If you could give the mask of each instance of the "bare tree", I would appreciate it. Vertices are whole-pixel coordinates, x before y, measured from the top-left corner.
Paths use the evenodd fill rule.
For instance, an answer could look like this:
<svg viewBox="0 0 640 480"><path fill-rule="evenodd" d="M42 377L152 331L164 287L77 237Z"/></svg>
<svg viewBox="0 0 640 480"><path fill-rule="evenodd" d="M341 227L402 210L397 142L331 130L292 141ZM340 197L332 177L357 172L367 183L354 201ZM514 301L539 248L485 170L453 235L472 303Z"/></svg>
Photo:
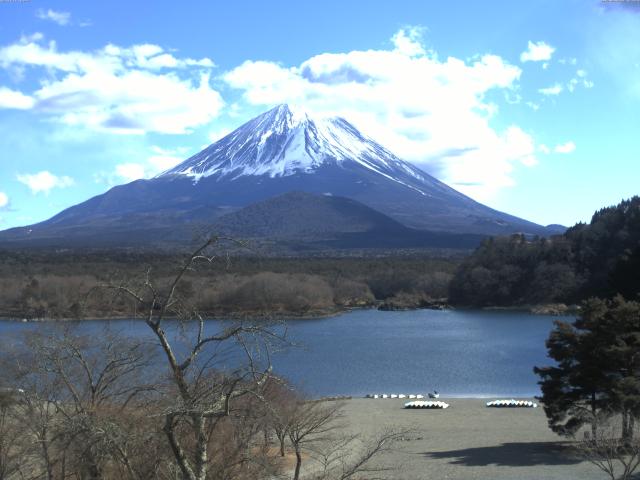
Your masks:
<svg viewBox="0 0 640 480"><path fill-rule="evenodd" d="M26 448L24 440L20 432L20 424L16 421L20 392L9 388L3 388L0 392L0 480L10 479L20 471L25 459Z"/></svg>
<svg viewBox="0 0 640 480"><path fill-rule="evenodd" d="M409 434L409 431L389 429L369 438L362 438L358 435L354 435L335 439L321 447L312 449L311 454L320 467L318 473L312 476L312 480L345 480L353 478L357 475L365 474L369 480L375 474L392 470L388 465L372 465L374 458L391 450L394 443Z"/></svg>
<svg viewBox="0 0 640 480"><path fill-rule="evenodd" d="M312 446L329 440L332 433L336 431L339 427L337 420L343 405L338 402L301 402L297 403L295 409L292 413L287 430L290 441L296 456L296 461L293 480L299 480L303 457L303 451L312 449Z"/></svg>
<svg viewBox="0 0 640 480"><path fill-rule="evenodd" d="M283 379L276 377L271 377L266 385L264 394L265 402L263 405L264 416L266 420L264 424L266 438L271 430L275 435L278 442L279 456L284 458L286 454L286 443L289 437L289 431L298 409L298 404L301 400L292 387ZM265 437L265 445L269 442Z"/></svg>
<svg viewBox="0 0 640 480"><path fill-rule="evenodd" d="M612 480L628 480L634 477L634 474L640 465L640 439L634 436L623 439L621 428L613 426L612 422L606 421L599 424L594 437L585 431L585 438L577 444L578 452L588 461L597 467Z"/></svg>
<svg viewBox="0 0 640 480"><path fill-rule="evenodd" d="M144 413L145 395L155 390L155 384L149 376L153 348L105 330L101 336L77 336L68 328L54 329L50 334L30 332L19 342L12 355L4 355L3 364L9 364L13 386L20 391L15 421L21 427L20 438L31 443L30 455L39 459L30 469L32 474L49 479L64 478L70 474L92 479L103 478L105 470L123 466L123 473L119 478L141 479L133 467L129 447L138 438L133 433L133 418Z"/></svg>
<svg viewBox="0 0 640 480"><path fill-rule="evenodd" d="M145 322L159 343L169 372L167 385L164 390L163 430L182 478L186 480L205 480L208 475L214 428L222 418L232 415L235 402L250 396L261 398L264 384L270 376L269 342L280 340L278 336L263 326L240 322L224 327L212 334L207 331L203 317L179 294L187 274L200 265L210 265L217 257L210 251L221 240L215 237L206 241L187 258L173 279L164 285L156 285L149 271L141 284L115 284L101 285L99 289L108 289L135 301L137 305L136 311L143 312ZM235 350L244 353L245 362L237 362L230 371L221 361L220 352L231 342ZM169 319L177 319L184 334L181 343L166 332L165 325Z"/></svg>

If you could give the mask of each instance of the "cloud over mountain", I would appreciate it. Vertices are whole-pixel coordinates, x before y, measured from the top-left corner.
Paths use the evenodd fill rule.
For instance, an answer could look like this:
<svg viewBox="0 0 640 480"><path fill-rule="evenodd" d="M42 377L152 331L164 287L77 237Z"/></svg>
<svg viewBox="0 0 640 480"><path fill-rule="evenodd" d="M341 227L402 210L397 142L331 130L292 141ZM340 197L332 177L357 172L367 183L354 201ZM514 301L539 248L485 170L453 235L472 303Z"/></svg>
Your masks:
<svg viewBox="0 0 640 480"><path fill-rule="evenodd" d="M347 53L323 53L310 58L295 67L262 60L246 61L223 76L229 86L240 91L244 101L252 105L267 106L280 103L301 104L318 113L343 116L399 155L476 198L488 198L498 189L513 184L511 173L516 165L530 166L536 164L534 140L531 135L515 124L499 129L490 125L498 107L488 99L494 91L514 91L521 74L521 69L499 56L488 53L464 60L453 57L441 59L436 52L427 48L422 40L419 29L405 28L395 34L388 49L351 51Z"/></svg>

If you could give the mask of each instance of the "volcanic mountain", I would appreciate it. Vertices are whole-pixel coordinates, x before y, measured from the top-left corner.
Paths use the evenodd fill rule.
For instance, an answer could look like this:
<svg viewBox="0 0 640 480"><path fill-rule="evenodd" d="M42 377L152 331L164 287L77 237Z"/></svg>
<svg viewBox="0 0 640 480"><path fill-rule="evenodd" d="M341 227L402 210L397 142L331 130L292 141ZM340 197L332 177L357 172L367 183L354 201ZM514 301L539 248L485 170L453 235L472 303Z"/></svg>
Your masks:
<svg viewBox="0 0 640 480"><path fill-rule="evenodd" d="M229 221L228 215L252 204L291 192L306 192L314 195L344 197L375 211L396 224L415 230L463 234L493 235L520 232L528 234L548 235L555 232L533 223L489 208L460 193L398 157L364 134L343 118L317 118L301 110L281 105L258 116L177 166L153 178L115 187L104 193L63 211L45 222L0 233L0 243L19 243L78 246L97 242L102 245L169 244L182 242L197 228L230 222L236 226L238 233L254 229L251 225L238 225L239 218L258 220L256 215L240 215ZM270 215L266 208L261 214Z"/></svg>

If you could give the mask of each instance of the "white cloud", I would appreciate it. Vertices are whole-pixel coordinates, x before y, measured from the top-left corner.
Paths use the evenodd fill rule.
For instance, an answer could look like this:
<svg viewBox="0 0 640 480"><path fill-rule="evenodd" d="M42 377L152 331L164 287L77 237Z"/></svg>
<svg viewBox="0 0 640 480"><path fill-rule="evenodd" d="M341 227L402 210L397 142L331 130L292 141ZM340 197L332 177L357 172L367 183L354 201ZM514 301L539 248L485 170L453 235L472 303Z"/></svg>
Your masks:
<svg viewBox="0 0 640 480"><path fill-rule="evenodd" d="M570 91L568 92L573 92L578 84L578 79L574 78L572 78L567 84L567 89Z"/></svg>
<svg viewBox="0 0 640 480"><path fill-rule="evenodd" d="M554 152L562 154L567 154L571 153L575 151L576 147L575 143L573 141L569 141L563 144L556 145L554 149Z"/></svg>
<svg viewBox="0 0 640 480"><path fill-rule="evenodd" d="M594 86L593 82L587 78L587 72L581 68L576 71L576 77L570 79L567 83L567 88L570 92L574 92L578 85L582 85L583 87L588 89Z"/></svg>
<svg viewBox="0 0 640 480"><path fill-rule="evenodd" d="M61 176L59 177L47 171L42 171L35 174L21 174L17 175L17 180L29 187L32 193L35 194L42 192L49 195L50 190L54 188L65 188L74 184L74 180L70 177L66 176Z"/></svg>
<svg viewBox="0 0 640 480"><path fill-rule="evenodd" d="M422 43L422 35L423 29L419 27L407 27L398 31L391 39L392 42L395 47L395 51L404 55L411 56L411 57L424 55L427 53Z"/></svg>
<svg viewBox="0 0 640 480"><path fill-rule="evenodd" d="M565 65L573 65L573 66L577 65L577 58L572 57L570 58L562 58L558 60L559 63Z"/></svg>
<svg viewBox="0 0 640 480"><path fill-rule="evenodd" d="M54 41L44 44L42 34L23 38L19 42L0 48L0 67L7 69L29 68L39 76L40 87L32 92L13 92L12 102L26 108L30 107L39 114L51 116L68 125L115 133L138 134L153 132L172 134L188 133L195 127L208 123L217 116L223 105L222 96L210 86L210 69L215 65L208 57L199 60L177 58L157 45L143 44L125 48L110 44L99 50L90 52L76 51L60 52Z"/></svg>
<svg viewBox="0 0 640 480"><path fill-rule="evenodd" d="M116 165L113 171L101 171L93 175L95 182L100 184L115 185L140 179L151 178L175 166L185 160L189 155L189 149L185 147L179 147L171 149L167 149L157 146L151 146L151 154L145 159L147 161L122 163Z"/></svg>
<svg viewBox="0 0 640 480"><path fill-rule="evenodd" d="M36 12L37 18L54 22L61 26L65 26L69 24L71 19L71 14L67 12L63 12L55 11L51 9L45 10L39 8Z"/></svg>
<svg viewBox="0 0 640 480"><path fill-rule="evenodd" d="M563 87L561 84L557 83L552 86L544 88L542 88L538 90L541 94L549 96L553 96L558 95L563 91Z"/></svg>
<svg viewBox="0 0 640 480"><path fill-rule="evenodd" d="M9 198L7 194L3 192L0 191L0 210L7 208L9 205Z"/></svg>
<svg viewBox="0 0 640 480"><path fill-rule="evenodd" d="M136 163L128 163L116 165L115 171L117 176L123 180L128 182L140 179L145 177L145 169L143 165Z"/></svg>
<svg viewBox="0 0 640 480"><path fill-rule="evenodd" d="M18 91L12 90L6 87L0 86L0 109L4 108L7 109L31 109L35 103L33 98Z"/></svg>
<svg viewBox="0 0 640 480"><path fill-rule="evenodd" d="M532 137L516 125L504 130L493 129L490 119L497 114L497 107L487 99L489 92L499 90L517 95L516 86L522 70L496 55L482 55L467 61L452 57L440 60L435 52L425 50L414 32L403 30L392 37L393 48L389 50L352 51L347 53L324 53L313 57L296 66L288 66L266 61L248 61L226 73L223 78L230 86L241 91L243 100L249 104L265 108L281 103L299 104L317 114L342 115L366 134L374 138L397 154L476 198L486 199L500 188L514 184L511 175L514 165L535 165L535 150Z"/></svg>
<svg viewBox="0 0 640 480"><path fill-rule="evenodd" d="M183 147L181 147L174 149L164 149L157 146L153 146L152 149L153 154L146 160L150 166L147 168L148 174L152 176L172 168L185 160L188 149Z"/></svg>
<svg viewBox="0 0 640 480"><path fill-rule="evenodd" d="M555 48L548 44L543 41L537 42L533 42L529 41L527 50L521 53L520 58L521 62L525 62L532 61L536 62L539 61L546 61L550 60L555 50Z"/></svg>

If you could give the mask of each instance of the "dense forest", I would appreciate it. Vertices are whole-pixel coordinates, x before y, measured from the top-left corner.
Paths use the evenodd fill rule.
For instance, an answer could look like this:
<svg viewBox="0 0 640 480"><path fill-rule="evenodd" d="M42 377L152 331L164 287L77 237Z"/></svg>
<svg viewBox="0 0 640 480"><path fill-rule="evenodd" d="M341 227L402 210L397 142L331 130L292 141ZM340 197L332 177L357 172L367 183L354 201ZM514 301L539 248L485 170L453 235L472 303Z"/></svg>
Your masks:
<svg viewBox="0 0 640 480"><path fill-rule="evenodd" d="M450 302L457 305L480 306L506 306L529 305L557 302L571 304L593 296L609 298L618 293L629 299L635 298L640 291L640 197L636 196L615 206L602 209L594 214L589 224L580 223L569 229L562 235L549 238L528 238L522 235L486 239L478 249L461 264L450 285Z"/></svg>
<svg viewBox="0 0 640 480"><path fill-rule="evenodd" d="M462 257L458 256L439 257L418 255L372 257L317 258L227 257L222 246L211 268L203 272L191 272L181 288L197 309L208 315L258 316L273 315L309 316L328 314L354 307L407 308L423 307L446 298L450 281ZM104 283L137 284L149 277L160 283L166 280L184 260L182 256L155 252L117 251L44 251L0 251L0 317L36 319L123 317L131 317L137 313L133 305L120 298L112 298L104 293L87 295L94 287Z"/></svg>

